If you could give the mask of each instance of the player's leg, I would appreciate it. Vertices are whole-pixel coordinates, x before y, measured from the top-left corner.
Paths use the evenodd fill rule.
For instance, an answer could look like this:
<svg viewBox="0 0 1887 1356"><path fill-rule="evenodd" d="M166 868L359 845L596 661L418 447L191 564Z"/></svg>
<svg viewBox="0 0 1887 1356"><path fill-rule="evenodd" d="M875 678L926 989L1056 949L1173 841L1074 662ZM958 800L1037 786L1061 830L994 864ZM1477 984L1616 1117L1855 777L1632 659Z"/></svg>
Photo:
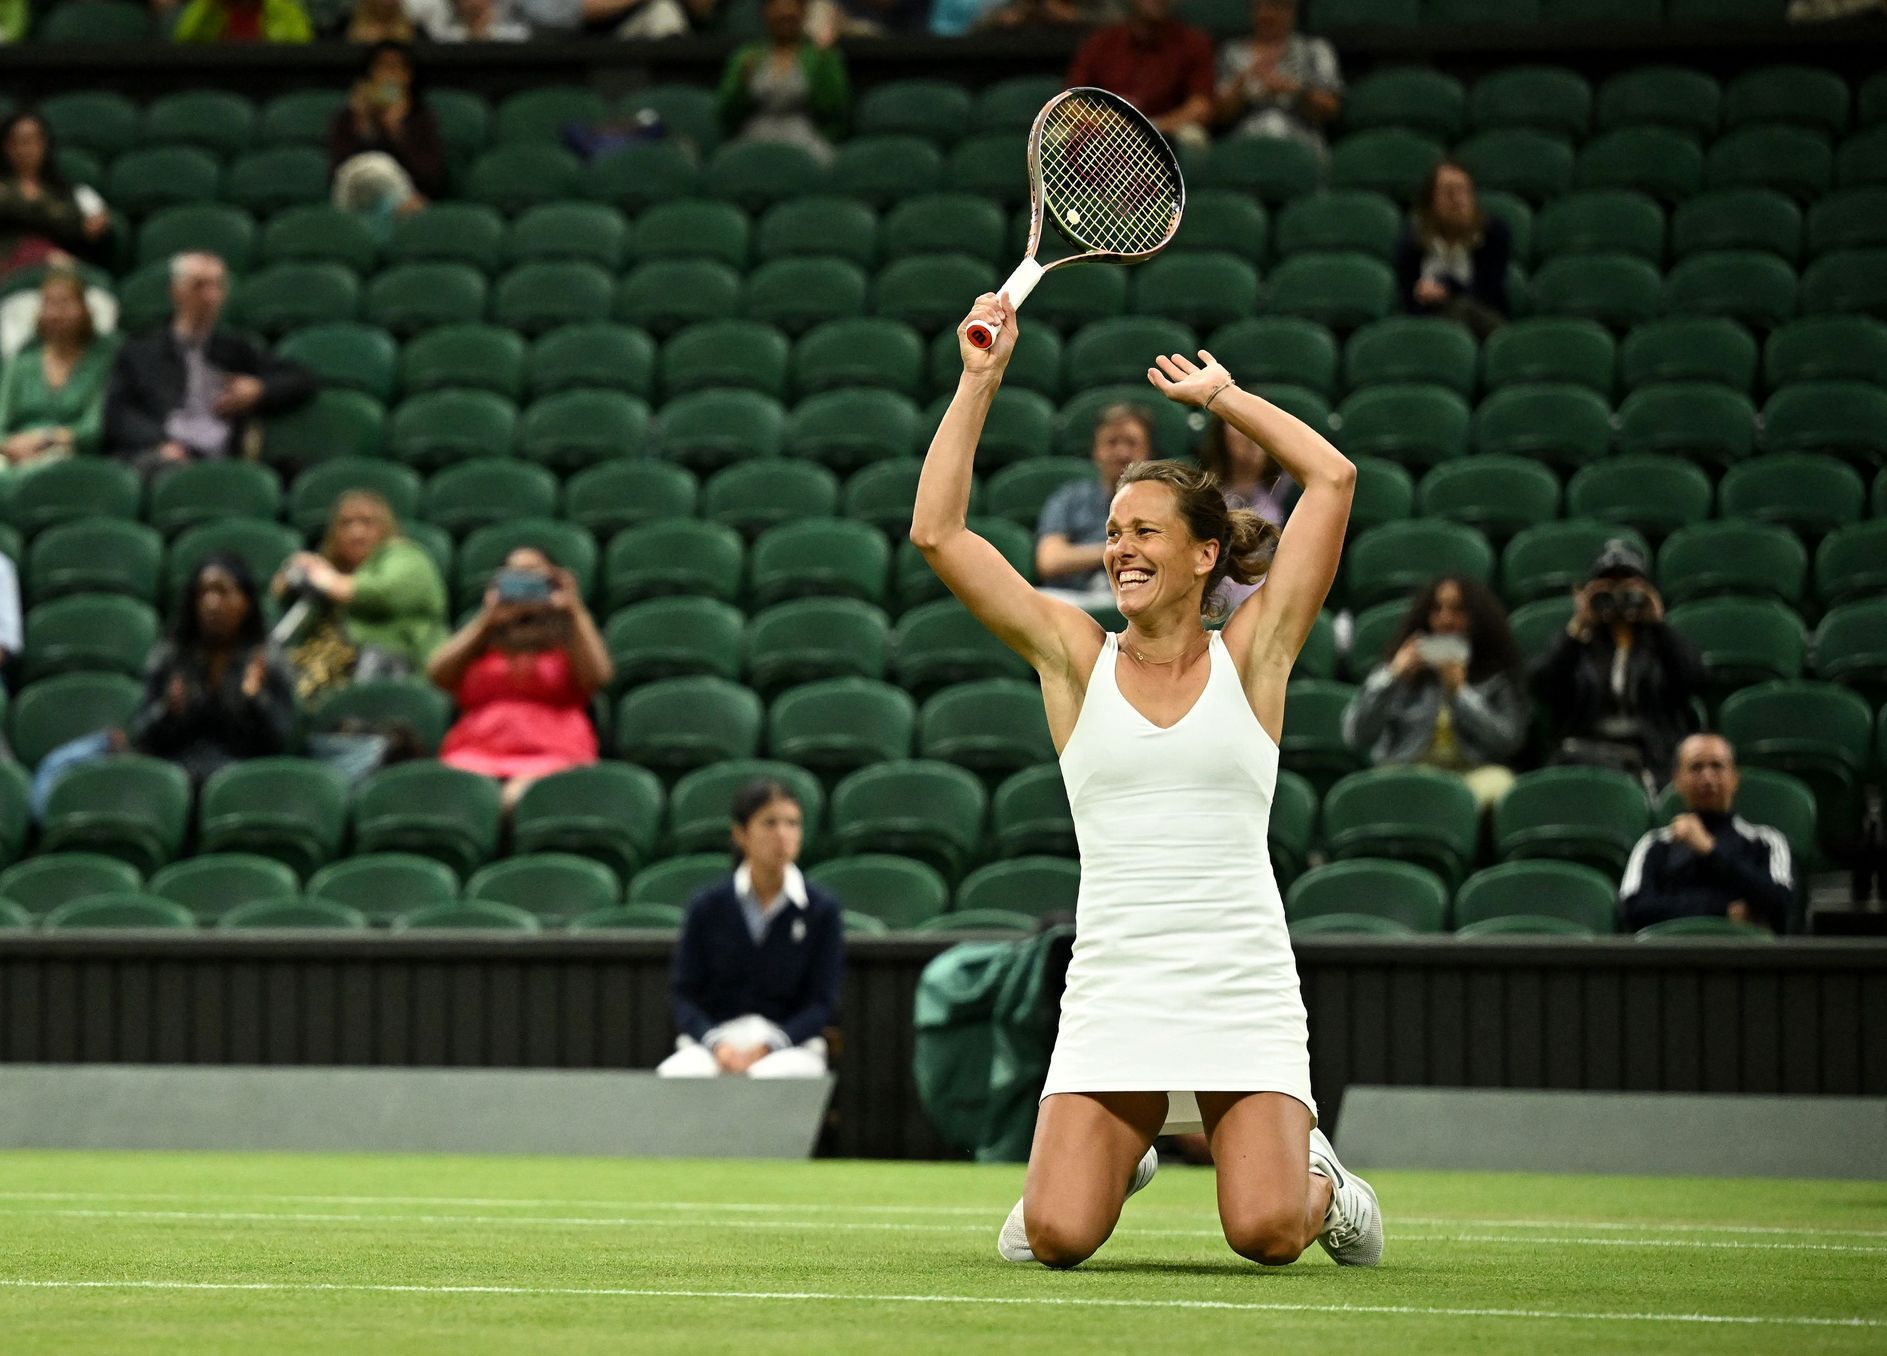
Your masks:
<svg viewBox="0 0 1887 1356"><path fill-rule="evenodd" d="M1071 1267L1089 1258L1110 1237L1142 1164L1165 1119L1168 1101L1164 1093L1061 1093L1043 1099L1032 1145L1021 1211L1028 1249L1036 1260L1052 1267Z"/></svg>
<svg viewBox="0 0 1887 1356"><path fill-rule="evenodd" d="M1199 1093L1197 1099L1216 1168L1219 1212L1227 1243L1241 1256L1264 1265L1284 1265L1296 1260L1320 1234L1330 1198L1330 1182L1310 1172L1308 1148L1312 1115L1301 1101L1282 1093Z"/></svg>

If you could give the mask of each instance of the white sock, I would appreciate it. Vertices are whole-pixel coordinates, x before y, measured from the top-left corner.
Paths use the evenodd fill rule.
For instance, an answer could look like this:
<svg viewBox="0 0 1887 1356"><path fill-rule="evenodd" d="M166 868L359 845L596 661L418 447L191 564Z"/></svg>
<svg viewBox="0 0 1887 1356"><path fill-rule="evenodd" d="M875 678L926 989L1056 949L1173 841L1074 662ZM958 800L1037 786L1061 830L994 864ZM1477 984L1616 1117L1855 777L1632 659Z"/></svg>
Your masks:
<svg viewBox="0 0 1887 1356"><path fill-rule="evenodd" d="M1028 1239L1023 1214L1023 1202L1019 1199L1007 1218L999 1234L998 1251L1004 1260L1016 1263L1023 1263L1035 1261Z"/></svg>

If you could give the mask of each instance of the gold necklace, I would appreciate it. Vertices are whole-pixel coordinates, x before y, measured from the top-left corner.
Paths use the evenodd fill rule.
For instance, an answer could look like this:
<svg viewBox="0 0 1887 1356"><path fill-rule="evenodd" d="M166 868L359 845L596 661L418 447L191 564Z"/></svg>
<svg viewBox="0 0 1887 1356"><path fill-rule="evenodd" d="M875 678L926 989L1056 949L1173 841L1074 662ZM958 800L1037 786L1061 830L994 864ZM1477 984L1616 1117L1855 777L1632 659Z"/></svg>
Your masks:
<svg viewBox="0 0 1887 1356"><path fill-rule="evenodd" d="M1163 660L1156 660L1148 659L1130 644L1125 641L1123 632L1123 638L1120 643L1129 655L1141 664L1151 666L1163 666L1177 664L1191 657L1193 652L1189 650L1171 659ZM1205 642L1207 646L1210 642L1210 633L1208 633Z"/></svg>

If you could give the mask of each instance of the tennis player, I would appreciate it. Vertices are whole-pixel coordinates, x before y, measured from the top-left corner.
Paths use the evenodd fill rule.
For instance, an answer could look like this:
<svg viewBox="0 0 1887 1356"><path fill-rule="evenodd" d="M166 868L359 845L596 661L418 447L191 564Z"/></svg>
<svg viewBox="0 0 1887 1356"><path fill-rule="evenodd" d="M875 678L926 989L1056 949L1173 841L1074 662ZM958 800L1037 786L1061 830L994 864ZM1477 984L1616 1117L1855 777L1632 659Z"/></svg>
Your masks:
<svg viewBox="0 0 1887 1356"><path fill-rule="evenodd" d="M1159 356L1147 377L1168 398L1219 417L1261 445L1304 489L1282 535L1249 512L1229 509L1210 474L1170 460L1129 465L1111 502L1103 565L1127 629L1111 635L1079 608L1038 594L989 543L965 527L975 445L1017 338L1017 315L1006 296L983 295L964 323L1001 317L995 344L981 351L958 333L964 373L922 467L910 537L938 574L983 624L1036 668L1073 813L1082 865L1073 956L1023 1194L998 1237L1004 1259L1070 1268L1091 1256L1112 1233L1126 1198L1153 1178L1155 1136L1203 1129L1212 1146L1223 1234L1237 1254L1267 1266L1291 1263L1316 1239L1340 1265L1377 1265L1384 1227L1373 1189L1343 1168L1319 1130L1310 1086L1306 1014L1266 842L1288 675L1335 575L1355 482L1353 464L1304 423L1240 388L1210 354ZM1216 587L1224 580L1263 583L1214 634L1203 625Z"/></svg>

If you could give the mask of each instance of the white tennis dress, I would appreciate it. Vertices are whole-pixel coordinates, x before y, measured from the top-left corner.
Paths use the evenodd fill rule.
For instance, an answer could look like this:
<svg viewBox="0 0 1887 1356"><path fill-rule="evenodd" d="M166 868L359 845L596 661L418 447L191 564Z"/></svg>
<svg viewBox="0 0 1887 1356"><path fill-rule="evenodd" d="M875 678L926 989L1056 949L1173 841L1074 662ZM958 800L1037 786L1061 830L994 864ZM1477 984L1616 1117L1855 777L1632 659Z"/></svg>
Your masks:
<svg viewBox="0 0 1887 1356"><path fill-rule="evenodd" d="M1211 634L1209 680L1193 708L1170 728L1156 727L1127 702L1116 681L1117 636L1109 634L1095 665L1077 722L1060 760L1079 845L1081 867L1076 934L1058 1034L1043 1095L1064 1092L1166 1091L1170 1098L1165 1133L1200 1130L1196 1091L1284 1092L1317 1114L1310 1086L1306 1015L1266 838L1280 752L1252 712L1233 662L1218 633Z"/></svg>

